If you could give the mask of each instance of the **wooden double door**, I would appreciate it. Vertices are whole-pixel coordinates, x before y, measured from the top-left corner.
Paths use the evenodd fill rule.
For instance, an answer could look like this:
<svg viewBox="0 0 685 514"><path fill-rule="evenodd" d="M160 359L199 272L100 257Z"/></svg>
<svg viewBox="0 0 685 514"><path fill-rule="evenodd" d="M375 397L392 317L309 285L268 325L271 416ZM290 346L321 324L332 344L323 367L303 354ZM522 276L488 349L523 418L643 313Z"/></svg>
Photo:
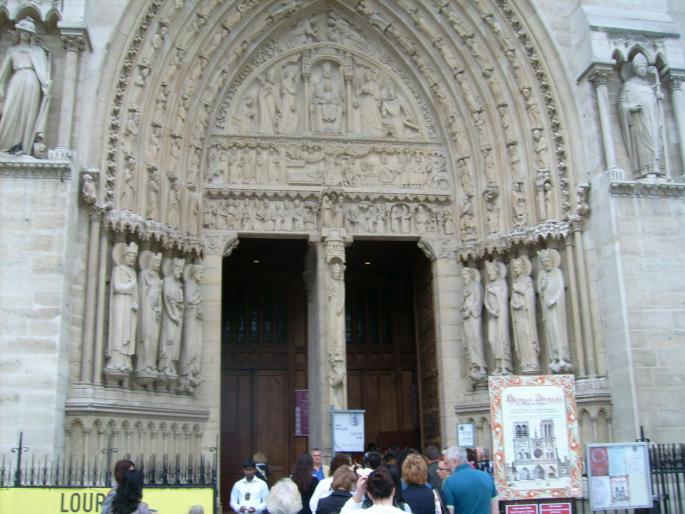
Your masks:
<svg viewBox="0 0 685 514"><path fill-rule="evenodd" d="M248 251L251 245L242 243L224 266L222 332L221 485L224 506L233 483L240 478L242 461L259 450L267 456L274 480L287 475L298 454L309 450L308 438L295 436L295 389L307 389L307 311L304 284L302 276L305 248L292 252L266 246L263 252ZM429 265L424 263L417 268L413 254L387 265L376 255L375 269L370 269L355 255L368 256L362 249L349 253L346 275L346 333L348 380L348 408L366 410L366 440L382 447L421 445L421 428L427 424L429 440L431 419L437 418L437 394L431 384L436 383L432 302ZM279 260L269 264L269 255L279 255ZM416 315L427 317L416 323ZM390 248L390 254L397 258L398 253Z"/></svg>

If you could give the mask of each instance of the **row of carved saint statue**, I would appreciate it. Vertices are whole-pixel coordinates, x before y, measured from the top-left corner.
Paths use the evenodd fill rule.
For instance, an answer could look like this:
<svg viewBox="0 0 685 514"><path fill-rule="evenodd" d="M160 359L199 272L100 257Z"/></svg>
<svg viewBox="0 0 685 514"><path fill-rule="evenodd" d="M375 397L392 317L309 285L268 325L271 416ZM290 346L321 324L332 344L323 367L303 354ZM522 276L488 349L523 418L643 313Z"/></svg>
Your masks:
<svg viewBox="0 0 685 514"><path fill-rule="evenodd" d="M202 298L199 285L203 275L203 267L198 264L185 264L184 258L162 258L162 254L143 250L138 259L138 246L133 242L115 244L113 250L114 265L110 284L109 341L106 366L104 371L108 384L128 386L130 377L133 372L136 382L150 391L155 382L159 389L171 392L193 392L200 382L200 364L202 340ZM141 270L136 274L136 260ZM161 268L164 278L159 277Z"/></svg>
<svg viewBox="0 0 685 514"><path fill-rule="evenodd" d="M487 316L487 340L494 362L493 374L508 374L514 371L513 367L510 334L513 334L514 349L518 358L519 372L523 374L541 373L540 358L540 347L536 318L536 288L538 294L544 337L548 346L549 368L552 373L569 373L574 370L570 360L566 318L564 277L560 268L560 253L553 249L546 249L538 252L540 267L535 288L532 276L532 263L526 255L511 260L512 279L510 292L506 278L507 268L503 262L489 261L485 263L487 279L483 288L479 271L471 267L464 267L462 271L464 282L462 312L464 337L470 365L469 376L473 382L477 383L487 379L488 372L484 349L482 316L484 308Z"/></svg>

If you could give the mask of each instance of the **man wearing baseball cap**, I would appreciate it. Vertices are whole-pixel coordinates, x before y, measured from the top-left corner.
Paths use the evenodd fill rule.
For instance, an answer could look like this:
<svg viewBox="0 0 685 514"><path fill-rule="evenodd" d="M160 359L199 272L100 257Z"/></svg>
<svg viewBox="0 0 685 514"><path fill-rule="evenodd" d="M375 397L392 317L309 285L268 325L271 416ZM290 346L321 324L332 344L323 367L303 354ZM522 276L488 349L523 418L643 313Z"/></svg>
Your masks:
<svg viewBox="0 0 685 514"><path fill-rule="evenodd" d="M265 499L268 493L268 487L264 481L255 478L256 466L253 460L249 459L243 463L243 470L244 478L236 482L233 487L230 496L230 506L236 514L261 514L265 507Z"/></svg>

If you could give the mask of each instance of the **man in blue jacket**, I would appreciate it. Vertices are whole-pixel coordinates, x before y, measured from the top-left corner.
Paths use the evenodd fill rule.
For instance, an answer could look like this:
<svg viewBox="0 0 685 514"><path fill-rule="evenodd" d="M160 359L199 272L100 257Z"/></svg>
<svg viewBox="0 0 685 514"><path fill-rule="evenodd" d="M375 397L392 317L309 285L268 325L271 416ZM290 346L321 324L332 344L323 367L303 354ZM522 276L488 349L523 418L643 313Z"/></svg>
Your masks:
<svg viewBox="0 0 685 514"><path fill-rule="evenodd" d="M447 465L451 470L451 474L443 484L443 493L446 506L451 514L497 514L499 510L499 505L496 488L493 479L488 473L475 469L468 463L466 450L461 447L451 447L443 452Z"/></svg>

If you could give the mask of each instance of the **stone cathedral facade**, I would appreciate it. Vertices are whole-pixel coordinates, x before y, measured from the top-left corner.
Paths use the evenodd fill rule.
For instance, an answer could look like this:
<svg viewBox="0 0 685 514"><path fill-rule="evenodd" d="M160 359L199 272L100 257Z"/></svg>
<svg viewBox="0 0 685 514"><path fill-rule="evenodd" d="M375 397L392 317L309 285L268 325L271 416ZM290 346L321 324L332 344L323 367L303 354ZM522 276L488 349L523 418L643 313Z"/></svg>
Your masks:
<svg viewBox="0 0 685 514"><path fill-rule="evenodd" d="M0 1L0 285L0 449L7 453L21 432L33 452L50 456L95 454L112 445L131 453L190 454L220 445L220 459L234 451L245 455L259 448L227 445L223 350L228 332L225 310L226 263L254 239L268 239L276 255L285 241L300 240L307 253L296 279L303 283L302 342L289 366L302 365L299 387L309 390L309 438L295 447L317 446L331 453L329 408L350 408L353 392L348 254L361 243L412 245L427 267L426 282L414 282L416 342L416 376L401 401L415 405L409 419L422 443L454 444L457 422L475 422L479 446L490 446L487 375L574 373L583 442L634 440L641 425L655 442L683 442L685 415L677 400L685 396L685 109L682 86L685 75L685 8L675 0L656 2L573 0L138 0L92 1ZM249 347L242 353L264 364L270 356Z"/></svg>

